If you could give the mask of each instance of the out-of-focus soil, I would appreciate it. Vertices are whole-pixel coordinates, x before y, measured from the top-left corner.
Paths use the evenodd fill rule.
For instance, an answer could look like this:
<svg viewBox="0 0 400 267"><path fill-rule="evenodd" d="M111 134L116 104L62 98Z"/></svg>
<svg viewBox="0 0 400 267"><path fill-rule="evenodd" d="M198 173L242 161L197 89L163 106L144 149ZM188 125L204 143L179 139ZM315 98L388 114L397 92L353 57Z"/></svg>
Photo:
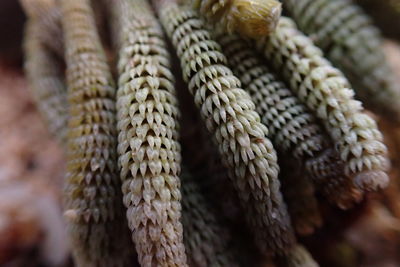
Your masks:
<svg viewBox="0 0 400 267"><path fill-rule="evenodd" d="M0 65L0 266L38 266L38 264L46 264L50 266L55 266L65 261L68 254L67 243L61 214L60 193L64 167L63 154L59 146L49 134L38 113L33 102L25 79L20 71L5 65Z"/></svg>

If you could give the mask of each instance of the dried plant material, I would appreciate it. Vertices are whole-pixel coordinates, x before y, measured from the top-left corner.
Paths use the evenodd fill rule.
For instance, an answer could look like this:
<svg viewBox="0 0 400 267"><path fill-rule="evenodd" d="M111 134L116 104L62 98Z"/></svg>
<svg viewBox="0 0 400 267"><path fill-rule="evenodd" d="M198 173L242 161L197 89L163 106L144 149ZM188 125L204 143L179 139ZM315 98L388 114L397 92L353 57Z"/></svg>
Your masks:
<svg viewBox="0 0 400 267"><path fill-rule="evenodd" d="M191 176L188 172L184 170L181 176L182 184L182 220L183 224L185 245L187 252L189 265L198 267L219 266L238 266L234 261L232 253L228 246L229 238L229 234L225 232L222 226L218 220L213 208L209 206L206 200L200 192L195 180L201 180Z"/></svg>
<svg viewBox="0 0 400 267"><path fill-rule="evenodd" d="M219 34L219 40L228 59L228 63L236 76L240 78L244 88L251 96L256 106L256 110L261 117L261 121L269 128L268 136L273 141L274 145L279 151L303 164L306 172L302 180L311 178L314 182L331 202L343 208L351 207L356 202L360 200L360 192L347 182L348 178L344 175L344 162L339 159L339 155L334 149L329 137L319 125L315 117L297 97L294 93L289 90L284 83L277 79L275 75L264 63L256 52L244 41L239 36Z"/></svg>
<svg viewBox="0 0 400 267"><path fill-rule="evenodd" d="M281 15L282 7L281 3L276 0L192 0L193 7L199 10L201 14L207 18L210 22L230 33L236 32L245 37L258 38L269 34L274 31Z"/></svg>
<svg viewBox="0 0 400 267"><path fill-rule="evenodd" d="M277 261L279 267L318 267L319 265L312 257L305 247L299 244L298 244L286 255L279 258Z"/></svg>
<svg viewBox="0 0 400 267"><path fill-rule="evenodd" d="M134 249L129 238L129 232L124 219L124 211L122 203L121 184L118 175L117 164L115 114L115 88L102 46L95 28L95 24L89 0L62 0L62 19L66 51L69 110L69 116L67 154L67 173L64 197L66 210L65 215L68 222L68 228L75 260L78 266L122 266L131 261L130 256Z"/></svg>
<svg viewBox="0 0 400 267"><path fill-rule="evenodd" d="M279 189L280 185L277 177L279 170L276 153L271 143L266 137L268 130L260 121L260 117L255 111L255 106L250 97L240 86L240 82L226 66L226 59L217 43L212 40L203 22L194 11L189 8L166 2L158 8L162 23L174 46L181 61L184 79L189 84L189 91L193 94L196 106L200 109L202 117L205 121L208 130L213 134L218 146L224 165L228 167L235 186L247 215L248 225L254 231L256 242L263 253L283 252L294 242L294 237L286 207Z"/></svg>
<svg viewBox="0 0 400 267"><path fill-rule="evenodd" d="M162 29L155 17L148 3L144 0L138 0L134 3L127 0L123 0L118 7L120 20L117 24L121 26L119 33L119 39L120 49L118 67L119 77L119 86L117 96L117 112L119 136L118 141L119 163L121 170L122 188L124 196L124 204L128 208L127 216L141 266L187 266L183 237L183 231L181 221L181 199L179 175L181 158L180 147L178 140L178 122L179 112L174 83L174 78L170 70L170 59Z"/></svg>
<svg viewBox="0 0 400 267"><path fill-rule="evenodd" d="M25 71L31 87L31 92L38 108L47 125L50 132L58 138L61 143L65 143L66 139L67 111L67 99L61 66L61 62L57 58L46 46L39 38L38 32L43 31L36 19L32 19L27 22L26 29L26 34L24 46L26 59L25 64Z"/></svg>
<svg viewBox="0 0 400 267"><path fill-rule="evenodd" d="M307 34L309 34L314 41L324 52L326 56L334 65L342 70L353 85L357 95L368 108L395 121L400 122L400 88L394 80L394 76L390 68L387 63L383 50L382 41L379 31L372 23L370 19L359 7L349 0L283 0L285 7L293 17L301 30Z"/></svg>
<svg viewBox="0 0 400 267"><path fill-rule="evenodd" d="M265 55L290 83L291 89L296 93L300 100L304 102L324 124L340 154L340 158L345 162L345 174L351 176L355 185L360 189L369 191L384 188L388 183L389 179L386 173L390 164L387 157L387 149L382 141L383 137L374 120L365 113L360 102L353 99L354 94L349 83L339 70L335 68L322 56L322 52L313 44L311 40L298 31L293 21L287 18L281 18L276 32L268 37L257 41L257 47Z"/></svg>

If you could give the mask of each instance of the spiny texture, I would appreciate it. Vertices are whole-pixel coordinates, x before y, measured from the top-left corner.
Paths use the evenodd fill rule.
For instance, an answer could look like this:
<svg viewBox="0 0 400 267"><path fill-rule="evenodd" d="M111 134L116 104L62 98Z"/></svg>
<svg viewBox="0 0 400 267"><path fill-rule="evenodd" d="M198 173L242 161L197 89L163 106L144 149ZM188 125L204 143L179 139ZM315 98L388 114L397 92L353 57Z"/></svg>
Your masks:
<svg viewBox="0 0 400 267"><path fill-rule="evenodd" d="M400 88L395 82L393 73L388 65L383 51L382 40L378 29L374 26L369 18L359 7L349 0L282 0L286 8L294 19L302 31L310 35L317 45L323 50L327 57L336 66L342 70L350 81L356 91L357 96L365 103L367 107L398 122L400 121Z"/></svg>
<svg viewBox="0 0 400 267"><path fill-rule="evenodd" d="M193 6L200 11L200 13L213 23L230 33L236 32L245 37L258 38L267 35L275 30L276 26L281 14L281 3L276 0L192 0Z"/></svg>
<svg viewBox="0 0 400 267"><path fill-rule="evenodd" d="M321 51L313 44L311 40L298 31L293 21L287 18L281 18L275 33L266 38L260 39L257 43L257 47L265 55L290 83L290 87L297 95L324 124L340 154L340 158L345 162L345 174L352 176L354 184L362 190L374 190L385 187L388 182L387 170L389 166L386 147L382 141L383 137L374 120L365 113L360 102L353 99L354 93L346 78L323 57Z"/></svg>
<svg viewBox="0 0 400 267"><path fill-rule="evenodd" d="M187 266L183 240L183 230L180 222L181 212L181 199L179 174L181 161L180 146L178 142L178 124L177 119L179 115L178 105L175 92L173 75L170 71L170 59L161 27L157 21L149 5L145 0L135 1L123 0L119 6L120 26L120 49L118 66L119 78L119 86L117 94L117 111L119 136L118 141L119 164L121 169L122 188L124 196L124 204L128 208L127 216L141 266Z"/></svg>
<svg viewBox="0 0 400 267"><path fill-rule="evenodd" d="M66 53L69 111L69 116L67 154L67 171L65 191L65 215L68 221L68 226L74 258L78 266L122 266L129 261L129 253L133 251L129 235L129 231L125 223L122 201L121 187L116 162L116 143L114 85L98 35L96 31L91 8L88 0L62 0L62 6L64 34Z"/></svg>
<svg viewBox="0 0 400 267"><path fill-rule="evenodd" d="M314 195L314 189L309 178L314 178L317 183L323 187L326 184L335 184L329 180L337 179L336 175L337 171L318 177L319 173L329 170L320 163L327 159L332 161L325 164L335 164L335 155L317 158L321 155L334 154L333 149L329 149L328 142L329 137L322 135L322 130L316 123L314 116L308 112L307 108L300 102L282 82L278 81L275 77L245 42L237 36L221 34L218 39L228 59L228 63L235 75L241 79L244 89L249 92L254 102L264 124L269 126L269 136L274 143L274 146L284 154L284 158L297 158L299 163L284 167L282 172L286 175L281 175L282 189L294 229L300 234L310 234L321 225L322 221L318 208L317 201ZM300 172L300 164L308 161L307 168L308 177ZM344 196L339 199L334 199L335 203L342 203ZM290 172L284 171L289 166ZM337 162L338 167L343 166ZM324 153L325 149L329 152Z"/></svg>
<svg viewBox="0 0 400 267"><path fill-rule="evenodd" d="M67 99L61 66L61 62L55 56L38 37L38 33L43 31L36 19L29 19L26 26L26 34L24 46L26 60L25 63L25 70L29 81L31 85L31 91L41 115L43 116L51 133L56 136L61 143L65 143L66 139L67 113Z"/></svg>
<svg viewBox="0 0 400 267"><path fill-rule="evenodd" d="M261 117L262 122L269 127L269 136L278 150L304 164L306 175L302 180L309 178L313 179L314 183L320 187L330 201L342 207L350 207L354 202L359 200L359 192L348 183L344 173L343 163L334 149L329 137L317 123L316 118L286 86L283 82L279 81L249 45L238 36L219 34L218 39L228 59L228 63L236 76L240 78L244 88L251 96L256 106L256 110ZM341 192L333 195L331 191Z"/></svg>
<svg viewBox="0 0 400 267"><path fill-rule="evenodd" d="M279 258L277 261L279 267L318 267L319 265L312 257L305 247L299 244L297 244L288 254L284 256Z"/></svg>
<svg viewBox="0 0 400 267"><path fill-rule="evenodd" d="M194 179L188 172L184 170L181 176L182 184L182 220L184 228L184 238L190 266L204 267L213 266L237 266L233 259L233 256L228 248L229 235L224 230L217 219L216 215L206 201L200 191Z"/></svg>
<svg viewBox="0 0 400 267"><path fill-rule="evenodd" d="M223 162L229 169L243 206L247 213L248 224L254 232L256 241L260 249L265 253L281 252L290 247L294 239L287 210L279 190L280 185L277 177L279 170L276 153L271 143L266 137L268 130L260 121L260 117L255 111L255 107L249 96L240 86L240 82L226 66L227 59L222 53L220 46L212 40L202 20L198 17L197 13L186 7L165 3L159 10L161 20L181 60L184 80L188 82L189 90L194 96L196 106L200 109L202 116L206 123L207 129L213 134L218 146Z"/></svg>

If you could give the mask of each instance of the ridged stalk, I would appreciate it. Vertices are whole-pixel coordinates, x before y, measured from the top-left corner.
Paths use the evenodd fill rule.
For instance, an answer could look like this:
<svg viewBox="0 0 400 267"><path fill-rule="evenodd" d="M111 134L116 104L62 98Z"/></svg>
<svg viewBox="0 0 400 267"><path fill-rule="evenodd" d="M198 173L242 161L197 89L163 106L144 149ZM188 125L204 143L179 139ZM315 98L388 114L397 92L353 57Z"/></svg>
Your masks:
<svg viewBox="0 0 400 267"><path fill-rule="evenodd" d="M38 25L38 29L35 36L44 46L61 58L63 58L64 54L64 50L63 35L61 25L61 11L59 5L59 1L55 0L19 0L25 12L31 20L35 20Z"/></svg>
<svg viewBox="0 0 400 267"><path fill-rule="evenodd" d="M208 205L209 204L201 193L199 188L191 174L184 170L181 176L182 184L182 218L185 244L187 252L189 265L199 267L209 267L238 266L235 262L232 253L229 249L228 245L229 239L229 235L222 226L218 220L213 208Z"/></svg>
<svg viewBox="0 0 400 267"><path fill-rule="evenodd" d="M277 176L279 171L276 153L270 141L266 137L269 131L260 121L260 117L255 111L255 106L250 97L240 86L240 82L226 66L227 60L223 54L219 45L212 39L203 22L196 12L187 7L177 5L166 1L158 9L162 23L176 50L182 66L184 79L188 83L189 91L193 94L196 106L200 109L202 117L205 121L208 130L213 134L218 146L224 165L228 167L235 186L247 215L248 225L254 232L258 247L265 253L282 252L289 248L294 241L294 237L286 207L279 190L280 186Z"/></svg>
<svg viewBox="0 0 400 267"><path fill-rule="evenodd" d="M67 96L61 64L62 63L48 47L39 36L42 34L49 35L49 32L42 33L47 30L42 28L37 18L32 18L27 21L25 32L24 48L26 61L25 62L25 71L29 82L31 86L31 92L38 108L47 125L50 132L62 143L66 143L67 109Z"/></svg>
<svg viewBox="0 0 400 267"><path fill-rule="evenodd" d="M119 86L117 94L118 142L119 164L121 170L122 188L124 196L124 204L128 208L127 217L141 265L146 266L187 266L183 237L181 218L180 168L181 156L178 132L179 126L177 120L179 116L178 104L174 84L174 78L171 72L170 59L162 29L146 0L121 0L117 7L120 21L115 23L120 26L118 42L120 46L118 67L119 77Z"/></svg>
<svg viewBox="0 0 400 267"><path fill-rule="evenodd" d="M280 257L277 261L277 263L278 267L318 267L319 265L312 257L305 247L299 244L298 243L286 256Z"/></svg>
<svg viewBox="0 0 400 267"><path fill-rule="evenodd" d="M290 82L290 86L300 99L324 124L326 129L333 139L335 147L339 151L341 160L345 162L345 174L352 177L354 184L362 190L375 190L385 187L388 183L388 176L386 172L390 164L387 157L387 149L383 142L382 134L378 129L375 121L364 111L360 102L353 99L354 94L347 79L322 56L322 52L313 44L311 40L298 31L293 21L287 18L281 18L275 33L257 42L257 47L283 76Z"/></svg>
<svg viewBox="0 0 400 267"><path fill-rule="evenodd" d="M315 117L293 92L289 90L283 82L279 80L260 58L258 54L243 40L239 36L219 34L219 40L228 59L228 63L236 76L240 78L244 89L249 92L256 106L256 111L260 114L262 122L267 125L269 130L268 137L272 140L275 147L284 154L298 161L306 170L305 176L299 175L299 180L311 178L330 201L343 208L349 207L360 199L360 192L350 184L344 173L344 162L339 159L339 155L334 149L329 137L317 122Z"/></svg>
<svg viewBox="0 0 400 267"><path fill-rule="evenodd" d="M298 25L300 30L311 36L315 43L322 49L329 60L337 67L343 71L354 87L357 95L369 109L388 117L390 120L400 122L400 91L393 74L386 61L382 44L382 39L378 30L372 23L371 20L356 4L349 0L282 0L285 7Z"/></svg>
<svg viewBox="0 0 400 267"><path fill-rule="evenodd" d="M131 261L130 257L134 250L129 237L129 231L125 222L120 183L117 166L115 114L115 86L97 33L89 0L62 0L62 20L66 50L65 55L67 66L66 70L68 87L69 115L67 152L67 171L64 197L65 205L65 216L67 220L73 254L77 266L94 267L124 266Z"/></svg>

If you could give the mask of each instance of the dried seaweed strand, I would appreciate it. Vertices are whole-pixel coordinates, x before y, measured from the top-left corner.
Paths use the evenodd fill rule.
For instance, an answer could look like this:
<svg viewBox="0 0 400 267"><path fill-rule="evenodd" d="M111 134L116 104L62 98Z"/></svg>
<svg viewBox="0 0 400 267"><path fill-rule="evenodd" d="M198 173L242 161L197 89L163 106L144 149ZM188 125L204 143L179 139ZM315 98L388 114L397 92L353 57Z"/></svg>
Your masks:
<svg viewBox="0 0 400 267"><path fill-rule="evenodd" d="M184 169L181 176L182 184L182 220L183 224L185 245L187 250L189 265L198 267L219 266L238 266L235 262L232 253L228 247L229 237L228 233L225 233L223 228L220 224L214 211L208 204L195 181L200 179L194 177Z"/></svg>
<svg viewBox="0 0 400 267"><path fill-rule="evenodd" d="M230 33L236 32L245 37L258 38L267 35L275 30L278 21L282 10L280 1L275 0L192 0L192 6L201 12L199 13L212 23Z"/></svg>
<svg viewBox="0 0 400 267"><path fill-rule="evenodd" d="M274 66L290 83L290 87L317 117L323 121L327 130L331 136L342 160L345 161L345 174L353 177L354 184L362 190L375 190L385 187L388 183L387 171L389 166L386 147L382 141L383 137L374 120L364 112L361 103L353 99L354 92L350 89L350 85L340 71L335 68L322 56L322 52L313 44L311 40L298 31L293 21L287 18L281 18L275 33L256 42L258 49L272 62Z"/></svg>
<svg viewBox="0 0 400 267"><path fill-rule="evenodd" d="M204 22L200 19L197 13L187 7L177 5L168 1L158 7L161 21L175 48L180 59L184 78L189 84L189 89L193 96L209 131L213 134L218 146L224 165L228 167L236 189L247 213L247 220L255 235L256 242L263 253L283 252L293 243L294 238L286 208L279 190L280 185L277 177L279 169L276 154L270 141L266 137L268 130L260 121L259 115L255 111L255 107L249 96L240 86L240 82L226 66L226 59L217 43L211 39L210 34L205 28Z"/></svg>
<svg viewBox="0 0 400 267"><path fill-rule="evenodd" d="M119 165L121 169L122 188L124 196L124 204L128 208L127 217L141 265L146 266L187 266L183 237L183 231L181 221L181 198L179 177L181 157L180 146L178 142L178 121L179 113L174 84L174 78L170 70L170 58L161 27L154 15L147 1L143 0L130 1L122 0L117 7L120 21L115 23L121 27L118 31L120 37L118 42L120 46L118 67L119 77L119 86L117 94L117 112L119 134L118 141Z"/></svg>
<svg viewBox="0 0 400 267"><path fill-rule="evenodd" d="M354 87L357 95L363 102L370 109L389 118L393 121L400 122L400 88L395 81L394 75L387 63L383 50L382 39L378 30L372 23L371 19L353 2L349 0L282 0L286 8L298 24L299 28L306 33L311 35L316 44L321 48L334 65L341 69Z"/></svg>
<svg viewBox="0 0 400 267"><path fill-rule="evenodd" d="M124 219L124 211L122 203L121 185L118 175L117 164L115 114L115 89L113 80L97 33L89 0L62 0L62 20L66 51L69 110L68 140L67 151L67 171L64 198L69 232L74 256L77 266L123 266L131 260L129 256L134 250L129 237L129 231Z"/></svg>

